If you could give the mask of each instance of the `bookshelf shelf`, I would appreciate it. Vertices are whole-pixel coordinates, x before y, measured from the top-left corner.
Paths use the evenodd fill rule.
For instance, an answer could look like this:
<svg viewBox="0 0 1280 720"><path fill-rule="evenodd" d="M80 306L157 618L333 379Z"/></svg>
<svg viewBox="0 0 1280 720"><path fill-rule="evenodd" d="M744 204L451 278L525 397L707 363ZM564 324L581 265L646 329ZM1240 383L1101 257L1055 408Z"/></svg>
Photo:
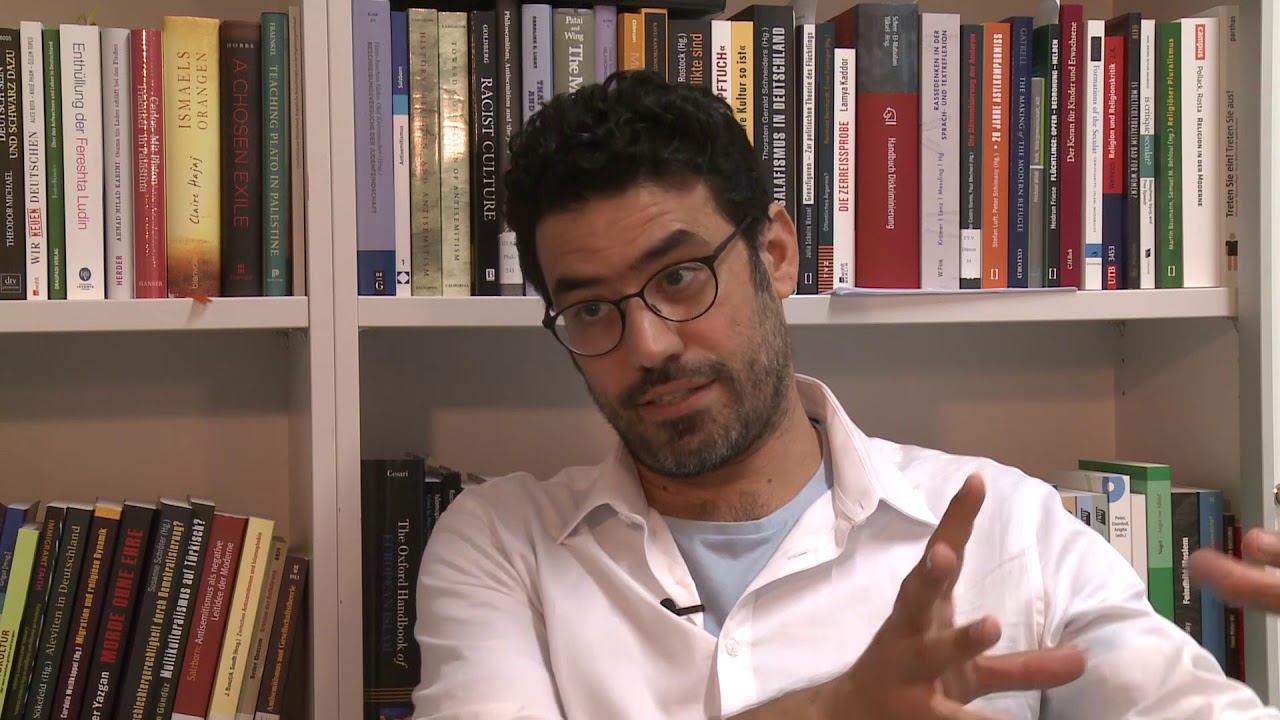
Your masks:
<svg viewBox="0 0 1280 720"><path fill-rule="evenodd" d="M307 328L308 324L308 301L307 297L253 298L223 298L203 304L187 299L158 299L16 302L0 303L0 333L44 333L211 330L282 330Z"/></svg>
<svg viewBox="0 0 1280 720"><path fill-rule="evenodd" d="M784 304L790 325L909 325L1038 322L1076 322L1195 318L1223 318L1236 316L1235 292L1224 287L1168 290L1098 291L1040 291L1023 293L923 294L800 296L788 298ZM477 297L461 298L425 297L360 297L359 302L359 321L361 328L500 327L538 327L542 311L541 299L530 297Z"/></svg>

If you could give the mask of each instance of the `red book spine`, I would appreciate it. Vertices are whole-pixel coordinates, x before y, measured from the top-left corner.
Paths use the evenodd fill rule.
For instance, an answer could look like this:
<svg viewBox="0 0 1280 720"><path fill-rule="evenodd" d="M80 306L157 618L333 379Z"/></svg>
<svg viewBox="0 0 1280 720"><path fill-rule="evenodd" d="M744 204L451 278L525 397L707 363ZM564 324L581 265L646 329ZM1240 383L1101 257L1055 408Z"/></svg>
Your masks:
<svg viewBox="0 0 1280 720"><path fill-rule="evenodd" d="M134 177L135 247L135 294L137 298L167 298L167 278L162 61L161 30L140 28L131 30L131 64L133 84Z"/></svg>
<svg viewBox="0 0 1280 720"><path fill-rule="evenodd" d="M1103 80L1104 84L1102 183L1103 216L1103 288L1110 290L1121 288L1120 278L1123 268L1118 256L1124 229L1124 212L1126 145L1121 88L1124 83L1123 36L1107 36L1104 40Z"/></svg>
<svg viewBox="0 0 1280 720"><path fill-rule="evenodd" d="M920 283L919 141L919 39L918 8L913 4L890 4L874 3L854 6L858 60L856 98L856 131L858 148L855 171L856 198L855 203L855 285L870 288L918 288Z"/></svg>
<svg viewBox="0 0 1280 720"><path fill-rule="evenodd" d="M247 518L216 512L207 538L209 542L199 588L194 601L195 612L182 664L173 706L173 716L206 717L212 692L226 620L226 612L240 560Z"/></svg>
<svg viewBox="0 0 1280 720"><path fill-rule="evenodd" d="M1083 170L1083 128L1084 62L1086 45L1083 4L1061 4L1059 15L1062 41L1060 93L1061 102L1060 201L1060 286L1082 288L1083 248L1082 192Z"/></svg>

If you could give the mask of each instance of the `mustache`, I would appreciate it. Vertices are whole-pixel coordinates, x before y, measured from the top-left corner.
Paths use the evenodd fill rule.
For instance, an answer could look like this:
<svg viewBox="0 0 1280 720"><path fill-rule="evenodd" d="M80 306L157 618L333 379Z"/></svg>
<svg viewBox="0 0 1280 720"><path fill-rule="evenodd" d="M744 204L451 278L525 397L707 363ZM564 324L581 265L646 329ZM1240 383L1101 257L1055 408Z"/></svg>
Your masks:
<svg viewBox="0 0 1280 720"><path fill-rule="evenodd" d="M728 366L718 361L706 361L693 364L668 363L655 368L644 368L642 377L622 394L620 400L624 407L634 408L639 406L643 397L654 388L669 383L684 380L699 382L709 382L713 380L728 380L731 375Z"/></svg>

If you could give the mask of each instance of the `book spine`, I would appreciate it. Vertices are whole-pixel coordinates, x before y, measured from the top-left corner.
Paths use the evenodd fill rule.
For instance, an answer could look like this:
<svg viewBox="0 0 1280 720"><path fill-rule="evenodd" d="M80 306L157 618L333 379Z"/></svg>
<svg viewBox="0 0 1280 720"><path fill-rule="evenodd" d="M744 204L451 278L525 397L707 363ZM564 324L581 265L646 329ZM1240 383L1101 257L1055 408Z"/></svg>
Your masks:
<svg viewBox="0 0 1280 720"><path fill-rule="evenodd" d="M12 579L0 610L0 708L4 705L13 672L18 640L21 633L20 620L24 617L25 607L31 601L29 597L40 534L40 525L35 522L23 523L16 534L12 565Z"/></svg>
<svg viewBox="0 0 1280 720"><path fill-rule="evenodd" d="M395 213L393 167L388 155L393 149L391 98L390 4L386 0L355 0L352 4L353 59L355 107L356 168L357 290L359 295L395 295L393 277L395 270ZM426 213L426 208L415 209L418 214Z"/></svg>
<svg viewBox="0 0 1280 720"><path fill-rule="evenodd" d="M1193 590L1200 595L1201 612L1202 645L1216 658L1220 666L1225 669L1226 665L1225 614L1226 608L1216 589L1205 586ZM1197 491L1199 499L1199 547L1222 550L1224 541L1223 532L1223 513L1224 495L1222 491L1205 489Z"/></svg>
<svg viewBox="0 0 1280 720"><path fill-rule="evenodd" d="M291 177L288 157L290 145L289 33L287 12L263 12L261 18L261 38L262 212L262 284L260 291L265 296L281 297L290 295L289 262L289 215L290 187Z"/></svg>
<svg viewBox="0 0 1280 720"><path fill-rule="evenodd" d="M1028 253L1030 238L1030 123L1032 47L1032 17L1022 16L1009 19L1008 92L1007 98L1009 151L1008 192L1008 283L1010 287L1025 288L1029 285Z"/></svg>
<svg viewBox="0 0 1280 720"><path fill-rule="evenodd" d="M527 123L531 116L553 95L553 71L552 64L553 34L552 7L547 3L525 3L521 5L522 25L522 44L523 48L522 77L524 97L523 112L523 121Z"/></svg>
<svg viewBox="0 0 1280 720"><path fill-rule="evenodd" d="M1059 240L1059 278L1061 286L1081 288L1082 284L1083 225L1081 212L1083 121L1081 101L1085 89L1084 74L1085 23L1082 4L1061 4L1060 9L1060 24L1061 36L1060 49L1061 67L1060 84L1061 130L1060 137Z"/></svg>
<svg viewBox="0 0 1280 720"><path fill-rule="evenodd" d="M45 111L43 97L44 72L43 67L42 26L39 22L25 21L20 23L23 139L24 154L26 254L26 300L44 300L48 298L47 215L44 160L45 148Z"/></svg>
<svg viewBox="0 0 1280 720"><path fill-rule="evenodd" d="M442 253L440 137L441 128L439 84L440 79L439 36L439 12L428 8L410 8L408 12L409 54L410 181L412 276L412 295L440 296L443 292Z"/></svg>
<svg viewBox="0 0 1280 720"><path fill-rule="evenodd" d="M797 180L799 169L794 153L797 147L794 124L797 113L795 88L797 81L794 10L789 6L755 5L752 31L755 37L753 84L755 125L754 145L768 181L772 199L784 207L789 214L796 215ZM913 264L913 276L917 273Z"/></svg>
<svg viewBox="0 0 1280 720"><path fill-rule="evenodd" d="M731 51L732 37L732 21L723 19L711 20L709 58L709 79L711 91L733 108L734 104L733 88L736 77ZM741 122L742 118L736 118Z"/></svg>
<svg viewBox="0 0 1280 720"><path fill-rule="evenodd" d="M1125 128L1123 120L1123 103L1124 41L1120 36L1106 36L1104 40L1104 122L1102 208L1103 273L1102 284L1104 290L1124 289L1124 265L1123 260L1126 206L1125 201Z"/></svg>
<svg viewBox="0 0 1280 720"><path fill-rule="evenodd" d="M114 716L121 670L128 650L127 642L135 620L135 610L145 568L145 560L150 538L155 509L148 505L125 504L121 512L118 538L110 573L111 580L106 592L101 626L85 685L89 692L80 715L81 720L106 720Z"/></svg>
<svg viewBox="0 0 1280 720"><path fill-rule="evenodd" d="M169 720L173 713L177 687L187 644L193 623L193 602L197 589L197 575L204 563L214 510L214 504L193 499L190 503L189 525L187 535L181 546L173 581L173 599L164 634L164 642L155 675L155 702L150 716L156 720Z"/></svg>
<svg viewBox="0 0 1280 720"><path fill-rule="evenodd" d="M238 703L237 720L253 720L263 676L271 627L279 594L287 549L284 539L278 536L272 540L258 604L252 617L251 635L246 655L245 676Z"/></svg>
<svg viewBox="0 0 1280 720"><path fill-rule="evenodd" d="M669 80L672 84L691 85L692 59L692 50L690 33L694 28L696 20L684 19L673 19L670 24L670 42L668 46L668 57L667 61L670 74ZM561 38L561 27L562 21L559 16L563 10L577 10L573 8L556 8L557 18L557 39ZM561 69L561 55L557 53L555 60L557 79L558 83L562 72L569 68ZM566 57L564 64L570 63Z"/></svg>
<svg viewBox="0 0 1280 720"><path fill-rule="evenodd" d="M1061 89L1062 62L1061 53L1062 39L1059 25L1049 26L1048 41L1046 86L1048 94L1048 101L1045 108L1045 119L1047 126L1045 137L1047 159L1045 177L1046 214L1045 221L1045 271L1046 287L1064 287L1062 276L1063 253L1062 249L1062 189L1064 181L1061 174L1063 146L1061 127L1063 115Z"/></svg>
<svg viewBox="0 0 1280 720"><path fill-rule="evenodd" d="M61 36L62 107L65 152L63 156L66 200L66 229L67 291L69 299L105 299L104 192L100 30L95 26L62 24L60 28Z"/></svg>
<svg viewBox="0 0 1280 720"><path fill-rule="evenodd" d="M102 28L101 33L101 68L105 178L105 244L109 268L106 289L107 299L131 299L135 297L136 274L132 163L133 142L131 50L130 31L125 28Z"/></svg>
<svg viewBox="0 0 1280 720"><path fill-rule="evenodd" d="M982 68L984 33L981 25L967 24L961 26L961 67L963 74L960 96L962 118L960 164L960 183L959 232L960 254L959 283L961 289L977 289L981 287L983 206L982 194L983 172L983 144L982 137L984 121L983 98L985 90Z"/></svg>
<svg viewBox="0 0 1280 720"><path fill-rule="evenodd" d="M197 593L191 633L185 648L174 703L174 720L203 720L208 709L224 635L230 595L239 567L247 518L216 513L210 527L200 586Z"/></svg>
<svg viewBox="0 0 1280 720"><path fill-rule="evenodd" d="M624 12L619 14L618 32L619 60L620 69L625 70L644 69L644 61L643 24L640 12ZM524 34L526 42L530 41L529 29L527 25ZM522 7L529 4L525 3Z"/></svg>
<svg viewBox="0 0 1280 720"><path fill-rule="evenodd" d="M469 35L467 14L463 12L440 12L439 17L440 166L441 182L442 295L464 298L471 295L471 267L472 263L471 232L470 123L469 117L470 97L469 89L470 83L467 64Z"/></svg>
<svg viewBox="0 0 1280 720"><path fill-rule="evenodd" d="M278 597L275 616L272 622L265 665L255 713L255 720L279 720L282 709L282 692L286 686L297 635L303 630L304 600L309 563L305 557L291 555L285 559L282 585Z"/></svg>
<svg viewBox="0 0 1280 720"><path fill-rule="evenodd" d="M162 36L160 30L140 28L131 30L131 48L133 103L133 153L135 253L135 295L139 298L163 298L168 296L165 188L165 162Z"/></svg>
<svg viewBox="0 0 1280 720"><path fill-rule="evenodd" d="M1008 81L1009 23L991 22L984 25L984 55L983 66L986 103L984 109L982 184L985 191L982 196L983 222L982 276L981 287L986 289L1007 288L1008 282L1009 249L1008 244L1008 205L1009 183L1008 161L1009 147L1008 122Z"/></svg>
<svg viewBox="0 0 1280 720"><path fill-rule="evenodd" d="M602 83L618 69L617 20L617 7L613 5L599 4L593 6L595 37L595 81Z"/></svg>
<svg viewBox="0 0 1280 720"><path fill-rule="evenodd" d="M1217 52L1219 95L1216 111L1219 124L1219 143L1221 151L1220 178L1220 223L1219 236L1222 249L1222 285L1226 287L1238 287L1239 279L1238 246L1240 223L1238 202L1239 192L1239 119L1236 110L1237 94L1242 63L1237 24L1239 13L1239 5L1227 5L1218 7L1218 48Z"/></svg>
<svg viewBox="0 0 1280 720"><path fill-rule="evenodd" d="M218 42L220 21L209 18L166 16L162 19L166 183L165 204L177 211L166 213L166 231L169 293L176 297L221 296L221 243L220 112L218 98L221 85Z"/></svg>
<svg viewBox="0 0 1280 720"><path fill-rule="evenodd" d="M67 298L65 190L63 176L64 156L63 145L61 50L61 33L59 28L46 28L42 31L45 122L45 147L44 168L46 176L46 236L48 267L48 297L55 300Z"/></svg>
<svg viewBox="0 0 1280 720"><path fill-rule="evenodd" d="M1200 514L1198 493L1191 491L1178 491L1171 494L1171 528L1173 544L1172 560L1174 576L1177 584L1173 609L1175 623L1181 628L1198 644L1203 644L1202 606L1199 590L1190 581L1189 558L1200 547Z"/></svg>
<svg viewBox="0 0 1280 720"><path fill-rule="evenodd" d="M394 220L395 242L395 296L412 296L411 214L410 175L411 154L409 131L409 77L408 16L406 11L396 10L391 12L392 111L393 117L395 215Z"/></svg>
<svg viewBox="0 0 1280 720"><path fill-rule="evenodd" d="M833 243L833 282L836 287L849 288L854 287L855 269L855 225L853 213L854 204L856 149L855 135L856 123L856 49L836 47L834 51L835 75L835 90L833 119L835 148L834 166Z"/></svg>
<svg viewBox="0 0 1280 720"><path fill-rule="evenodd" d="M522 53L520 5L516 0L499 0L495 3L497 16L498 108L497 165L500 177L510 168L509 138L520 129L523 117L521 95ZM523 295L525 285L514 235L505 217L506 197L505 183L497 182L497 189L500 232L499 241L499 271L500 293L505 296ZM613 49L612 68L617 69L617 39L612 41ZM617 29L616 7L609 15ZM605 41L597 37L597 48L604 46Z"/></svg>
<svg viewBox="0 0 1280 720"><path fill-rule="evenodd" d="M261 296L263 285L263 133L261 45L262 27L257 21L229 20L222 23L219 30L221 73L221 99L222 163L221 280L223 296Z"/></svg>
<svg viewBox="0 0 1280 720"><path fill-rule="evenodd" d="M1156 139L1156 22L1151 19L1142 19L1141 24L1141 65L1139 159L1141 218L1140 233L1140 289L1150 289L1156 287L1156 196L1157 192L1156 171L1157 162Z"/></svg>
<svg viewBox="0 0 1280 720"><path fill-rule="evenodd" d="M287 159L291 179L288 185L289 199L288 215L289 221L288 236L290 271L289 293L297 297L307 296L307 269L308 265L306 235L307 180L304 91L303 82L303 51L301 5L292 3L288 8L289 57L288 64L289 112L286 117L289 124L289 155Z"/></svg>
<svg viewBox="0 0 1280 720"><path fill-rule="evenodd" d="M473 293L482 296L500 296L501 228L497 198L499 181L497 153L498 111L499 92L498 79L497 14L491 10L471 11L470 72L472 100L470 114L472 177L471 189L472 227L474 249L472 287Z"/></svg>
<svg viewBox="0 0 1280 720"><path fill-rule="evenodd" d="M121 506L101 502L96 506L90 526L85 558L75 604L71 619L70 634L63 653L59 681L55 691L53 716L59 720L71 720L80 717L85 685L84 681L96 645L97 631L105 601L105 588L115 550L120 521Z"/></svg>
<svg viewBox="0 0 1280 720"><path fill-rule="evenodd" d="M1221 152L1218 142L1221 121L1218 111L1218 17L1181 19L1183 38L1182 49L1182 131L1183 287L1215 287L1221 285L1223 253L1219 245L1220 211L1219 202L1221 182L1220 172Z"/></svg>
<svg viewBox="0 0 1280 720"><path fill-rule="evenodd" d="M835 41L834 28L831 23L819 23L816 28L816 100L817 104L816 131L818 137L816 151L816 175L817 269L817 293L829 293L834 287L834 163L835 143L834 132L835 74L834 59Z"/></svg>
<svg viewBox="0 0 1280 720"><path fill-rule="evenodd" d="M1156 248L1157 288L1179 288L1183 286L1183 230L1182 109L1182 28L1177 22L1159 22L1157 26L1157 158L1157 227Z"/></svg>
<svg viewBox="0 0 1280 720"><path fill-rule="evenodd" d="M20 59L22 49L19 29L0 29L0 300L25 300L27 295L26 270L27 262L25 212L23 137L21 103L22 90L19 81L21 76Z"/></svg>
<svg viewBox="0 0 1280 720"><path fill-rule="evenodd" d="M1027 262L1028 266L1028 288L1044 288L1045 218L1045 144L1044 140L1045 88L1045 78L1034 75L1030 81L1031 99L1029 189L1029 234Z"/></svg>
<svg viewBox="0 0 1280 720"><path fill-rule="evenodd" d="M50 505L46 510L41 526L32 575L28 587L28 599L21 618L20 630L16 641L6 696L0 707L0 717L4 720L22 720L27 704L28 692L32 683L32 672L35 662L58 557L62 528L63 508L58 505Z"/></svg>
<svg viewBox="0 0 1280 720"><path fill-rule="evenodd" d="M1081 201L1084 218L1083 226L1084 240L1082 280L1084 290L1103 290L1103 197L1104 113L1107 107L1104 74L1104 52L1105 22L1100 20L1088 20L1087 25L1087 89L1084 106L1086 132L1083 147L1084 159L1083 188Z"/></svg>
<svg viewBox="0 0 1280 720"><path fill-rule="evenodd" d="M1120 94L1125 141L1124 148L1125 169L1124 180L1124 230L1122 256L1123 274L1121 287L1134 289L1141 288L1141 248L1142 222L1141 173L1141 114L1142 58L1141 14L1128 12L1113 21L1114 32L1122 38L1122 84Z"/></svg>
<svg viewBox="0 0 1280 720"><path fill-rule="evenodd" d="M251 516L246 525L242 556L233 590L230 596L224 636L208 711L208 720L235 720L240 692L244 682L249 639L254 620L254 612L259 604L274 526L273 520Z"/></svg>
<svg viewBox="0 0 1280 720"><path fill-rule="evenodd" d="M664 79L669 80L669 69L667 64L669 35L668 26L668 13L665 8L649 7L644 7L640 9L644 38L644 59L645 67L655 72Z"/></svg>
<svg viewBox="0 0 1280 720"><path fill-rule="evenodd" d="M591 8L555 7L553 11L551 43L552 47L552 94L559 94L577 91L595 75L593 64L595 56L594 35L590 30L594 28L594 16ZM687 84L687 64L686 60L686 80Z"/></svg>
<svg viewBox="0 0 1280 720"><path fill-rule="evenodd" d="M735 117L743 128L750 142L755 146L758 133L757 122L756 86L754 79L757 66L754 26L752 22L740 20L728 20L728 25L731 71L729 82L730 102Z"/></svg>
<svg viewBox="0 0 1280 720"><path fill-rule="evenodd" d="M37 654L29 688L24 720L47 720L53 715L56 685L61 667L62 655L70 629L71 615L75 594L79 588L80 572L84 560L92 509L87 506L70 505L66 510L52 582Z"/></svg>
<svg viewBox="0 0 1280 720"><path fill-rule="evenodd" d="M817 197L816 184L817 108L816 93L817 47L816 24L804 23L795 27L796 74L795 87L798 91L795 116L795 129L797 172L797 195L794 213L799 250L798 278L795 293L800 294L817 294L817 277L818 264L817 251Z"/></svg>
<svg viewBox="0 0 1280 720"><path fill-rule="evenodd" d="M861 287L904 288L918 287L920 278L919 147L919 42L918 7L910 4L867 4L855 6L857 46L860 50L857 83L859 153L856 168L858 188L855 211L857 230L857 285Z"/></svg>

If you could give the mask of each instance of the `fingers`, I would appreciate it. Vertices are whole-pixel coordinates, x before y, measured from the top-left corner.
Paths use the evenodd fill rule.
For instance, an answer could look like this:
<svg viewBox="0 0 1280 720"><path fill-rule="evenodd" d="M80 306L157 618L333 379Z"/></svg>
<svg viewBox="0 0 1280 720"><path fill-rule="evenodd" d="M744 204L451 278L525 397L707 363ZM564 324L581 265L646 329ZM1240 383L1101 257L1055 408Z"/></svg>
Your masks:
<svg viewBox="0 0 1280 720"><path fill-rule="evenodd" d="M1067 684L1083 676L1087 663L1083 651L1073 647L1057 648L977 657L972 664L972 686L968 700L998 692L1043 690Z"/></svg>
<svg viewBox="0 0 1280 720"><path fill-rule="evenodd" d="M1260 610L1271 613L1280 613L1280 575L1269 573L1264 568L1250 566L1217 550L1205 548L1193 553L1189 559L1189 569L1192 580L1197 584L1211 587L1229 605ZM1267 554L1255 547L1254 551L1255 557ZM1251 541L1256 545L1259 539L1255 538ZM1249 544L1248 540L1245 545L1247 551Z"/></svg>
<svg viewBox="0 0 1280 720"><path fill-rule="evenodd" d="M1258 528L1254 528L1245 535L1242 545L1242 553L1245 560L1261 564L1280 567L1280 534Z"/></svg>
<svg viewBox="0 0 1280 720"><path fill-rule="evenodd" d="M962 564L965 549L972 533L975 521L985 499L985 482L979 474L972 474L965 481L950 502L931 538L930 544L941 543L948 545L959 557Z"/></svg>
<svg viewBox="0 0 1280 720"><path fill-rule="evenodd" d="M934 622L936 611L958 574L960 560L947 544L931 544L926 549L923 557L903 581L896 599L894 610L886 625L886 629L907 634L919 634L927 632Z"/></svg>
<svg viewBox="0 0 1280 720"><path fill-rule="evenodd" d="M927 681L939 678L944 672L972 659L994 646L1001 637L1002 629L996 618L986 617L959 628L949 628L930 634L921 641L919 652L909 659L910 665L908 673L914 680Z"/></svg>

